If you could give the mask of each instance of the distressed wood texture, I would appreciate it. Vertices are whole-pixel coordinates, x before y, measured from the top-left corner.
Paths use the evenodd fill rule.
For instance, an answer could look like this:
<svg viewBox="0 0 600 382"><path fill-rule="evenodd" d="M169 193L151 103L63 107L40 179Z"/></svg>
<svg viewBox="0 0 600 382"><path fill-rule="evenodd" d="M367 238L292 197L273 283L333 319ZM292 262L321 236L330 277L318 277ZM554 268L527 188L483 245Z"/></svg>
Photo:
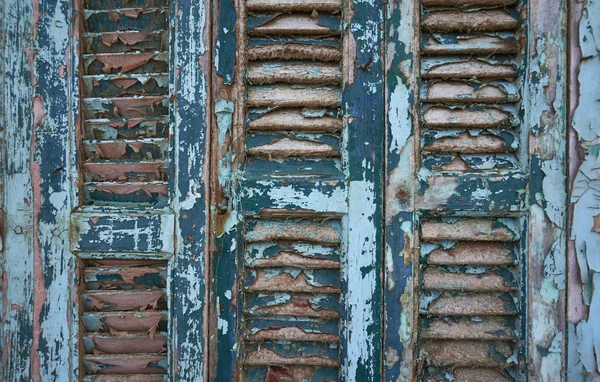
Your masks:
<svg viewBox="0 0 600 382"><path fill-rule="evenodd" d="M75 132L75 161L79 163L79 176L74 183L75 212L71 215L71 249L79 258L80 283L77 287L79 295L80 322L73 330L80 338L81 368L78 378L85 381L120 380L202 380L206 374L204 341L207 292L204 258L206 229L206 187L203 182L207 136L208 82L206 76L208 65L208 28L203 28L208 17L204 3L160 0L114 1L85 0L78 5L73 31L79 34L80 74L74 77L79 89L80 112L76 114L79 124Z"/></svg>
<svg viewBox="0 0 600 382"><path fill-rule="evenodd" d="M423 0L419 3L401 2L391 4L386 21L387 172L386 193L385 320L385 380L509 381L526 379L552 381L565 379L564 337L566 213L565 131L565 4L511 1L470 1L446 2Z"/></svg>
<svg viewBox="0 0 600 382"><path fill-rule="evenodd" d="M566 203L567 118L567 47L566 34L567 22L566 1L560 1L549 3L535 0L528 3L528 45L525 98L525 119L528 126L528 144L530 184L529 183L527 279L527 374L529 379L545 381L565 380L566 364L566 292Z"/></svg>
<svg viewBox="0 0 600 382"><path fill-rule="evenodd" d="M7 242L4 254L7 266L3 273L3 314L2 318L3 380L70 380L77 365L72 359L69 346L73 307L70 301L74 262L69 252L68 221L70 201L69 160L69 53L69 7L64 1L9 1L2 4L3 66L6 71L4 79L4 120L6 127L6 165L4 202L8 224L5 228Z"/></svg>
<svg viewBox="0 0 600 382"><path fill-rule="evenodd" d="M214 248L212 269L215 291L210 331L219 338L211 349L210 380L234 380L380 380L380 286L379 275L381 243L383 122L381 31L379 27L382 5L375 1L220 1L215 2L213 94L215 98L213 125L213 221ZM361 288L352 288L351 283L360 283Z"/></svg>
<svg viewBox="0 0 600 382"><path fill-rule="evenodd" d="M210 85L209 81L211 56L210 51L210 1L179 0L176 4L172 20L175 30L173 53L174 101L174 131L175 135L174 152L175 172L173 176L175 190L171 206L176 213L175 239L176 243L176 257L172 265L172 324L171 328L173 348L171 364L173 381L204 381L207 375L208 338L207 333L208 297L209 274L206 237L210 225L208 204L210 186L208 168L208 146L210 141L209 120L211 106Z"/></svg>
<svg viewBox="0 0 600 382"><path fill-rule="evenodd" d="M0 349L4 348L3 334L4 302L3 294L4 294L3 278L5 266L4 248L5 232L4 228L5 224L4 190L6 169L5 140L6 130L5 93L6 79L5 72L7 65L4 59L0 59L0 152L3 154L0 154L0 198ZM0 52L3 58L7 53L6 49L7 45L6 38L7 30L4 29L3 21L0 21ZM3 7L0 7L0 17L4 20L5 15L3 11ZM0 351L0 360L4 361ZM2 372L0 368L0 378L2 378Z"/></svg>
<svg viewBox="0 0 600 382"><path fill-rule="evenodd" d="M138 2L84 0L75 4L73 31L79 36L78 63L79 110L76 115L78 123L75 133L75 159L79 165L79 175L74 184L74 206L79 206L71 218L71 250L84 260L78 261L79 282L77 286L80 318L72 330L79 333L80 366L78 380L88 381L149 378L168 381L170 351L172 342L166 332L171 321L168 260L174 251L173 240L175 225L173 212L165 208L169 198L170 158L171 117L169 40L170 8L167 0Z"/></svg>
<svg viewBox="0 0 600 382"><path fill-rule="evenodd" d="M600 159L599 144L600 130L597 117L600 113L600 20L600 1L569 1L570 11L569 30L571 31L570 50L569 102L570 106L569 152L570 210L569 221L570 225L568 289L568 354L569 358L568 373L568 381L587 381L600 379L600 334L597 328L600 321L600 199L598 192L600 185Z"/></svg>

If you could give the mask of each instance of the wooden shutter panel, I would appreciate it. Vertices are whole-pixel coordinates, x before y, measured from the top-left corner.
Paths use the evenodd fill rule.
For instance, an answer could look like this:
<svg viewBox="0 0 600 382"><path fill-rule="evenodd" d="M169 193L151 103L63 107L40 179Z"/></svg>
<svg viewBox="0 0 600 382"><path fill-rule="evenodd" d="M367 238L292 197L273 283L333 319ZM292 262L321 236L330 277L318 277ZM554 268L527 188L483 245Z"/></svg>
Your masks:
<svg viewBox="0 0 600 382"><path fill-rule="evenodd" d="M213 144L214 164L213 194L215 251L212 257L215 293L212 331L219 334L211 351L210 380L238 380L255 381L291 379L324 380L379 380L379 263L382 166L383 108L380 41L381 4L377 2L305 1L252 1L219 2L219 19L215 23L215 52Z"/></svg>
<svg viewBox="0 0 600 382"><path fill-rule="evenodd" d="M170 341L168 337L169 303L168 284L170 267L167 259L173 252L173 214L162 208L168 204L172 129L169 69L170 40L169 35L170 14L168 1L152 0L130 2L85 0L81 10L81 75L80 79L81 125L78 135L77 153L81 163L80 196L81 212L75 214L75 240L72 247L80 257L80 326L81 378L85 381L124 380L168 380Z"/></svg>
<svg viewBox="0 0 600 382"><path fill-rule="evenodd" d="M556 353L563 344L564 331L562 313L549 306L563 304L565 267L558 254L564 246L564 142L564 90L556 78L564 74L564 38L560 34L562 6L514 1L451 1L423 0L415 4L400 3L391 7L387 20L388 57L387 88L388 117L386 214L385 339L385 379L391 381L401 378L434 381L524 380L525 376L553 380L551 369L559 376L562 359ZM547 48L549 34L554 37L552 48ZM550 86L549 92L539 90Z"/></svg>
<svg viewBox="0 0 600 382"><path fill-rule="evenodd" d="M206 224L204 186L201 181L205 147L207 95L205 74L209 55L204 55L208 41L203 26L206 19L204 4L161 0L107 1L86 0L81 4L79 38L81 72L79 81L81 110L75 145L81 175L77 184L78 206L72 215L71 234L71 249L78 256L80 317L75 329L80 335L80 378L87 381L120 380L194 380L204 375L204 325L206 281L204 257ZM175 37L170 31L179 30Z"/></svg>

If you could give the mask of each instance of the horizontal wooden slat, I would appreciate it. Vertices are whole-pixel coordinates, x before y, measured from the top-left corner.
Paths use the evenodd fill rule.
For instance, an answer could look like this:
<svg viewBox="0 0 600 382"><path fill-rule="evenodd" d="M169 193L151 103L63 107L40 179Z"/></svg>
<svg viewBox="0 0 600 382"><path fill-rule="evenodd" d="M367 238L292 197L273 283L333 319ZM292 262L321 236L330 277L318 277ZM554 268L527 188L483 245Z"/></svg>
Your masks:
<svg viewBox="0 0 600 382"><path fill-rule="evenodd" d="M83 364L86 369L92 373L105 374L166 374L168 367L167 357L162 355L147 354L141 355L83 355Z"/></svg>
<svg viewBox="0 0 600 382"><path fill-rule="evenodd" d="M421 331L421 338L426 339L472 340L516 340L516 335L514 325L514 321L510 318L490 316L476 319L469 317L464 317L456 319L435 318L427 320L424 324Z"/></svg>
<svg viewBox="0 0 600 382"><path fill-rule="evenodd" d="M487 38L473 38L466 40L462 40L458 43L426 43L421 49L421 54L426 56L449 55L483 55L506 54L513 54L518 52L519 48L518 44L514 41L508 41L497 38L489 37Z"/></svg>
<svg viewBox="0 0 600 382"><path fill-rule="evenodd" d="M421 4L424 6L441 6L449 8L454 7L470 7L477 6L488 7L507 6L516 3L517 0L421 0Z"/></svg>
<svg viewBox="0 0 600 382"><path fill-rule="evenodd" d="M163 30L168 29L168 7L152 8L147 7L133 8L124 8L105 10L90 10L84 9L82 13L85 19L86 32L113 32L123 30L150 31Z"/></svg>
<svg viewBox="0 0 600 382"><path fill-rule="evenodd" d="M159 288L166 287L166 269L155 267L86 267L83 271L83 280L88 285L88 289L94 289L89 287L89 283L100 284L105 288L146 288L157 287Z"/></svg>
<svg viewBox="0 0 600 382"><path fill-rule="evenodd" d="M104 181L113 182L119 181L124 182L153 182L166 180L166 166L164 161L134 161L104 162L88 162L83 164L84 174L84 178L86 182L100 182Z"/></svg>
<svg viewBox="0 0 600 382"><path fill-rule="evenodd" d="M168 101L166 96L143 96L141 97L98 98L86 98L82 99L82 107L84 110L87 118L109 118L132 117L137 117L160 116L168 114Z"/></svg>
<svg viewBox="0 0 600 382"><path fill-rule="evenodd" d="M245 232L245 240L248 242L263 242L281 240L316 242L328 244L338 244L340 241L340 233L339 228L330 224L321 224L316 222L304 221L287 221L283 222L273 221L258 221Z"/></svg>
<svg viewBox="0 0 600 382"><path fill-rule="evenodd" d="M299 253L290 251L283 251L270 258L258 258L253 260L248 266L259 268L286 267L295 267L305 269L339 269L341 264L337 261L326 259L305 256Z"/></svg>
<svg viewBox="0 0 600 382"><path fill-rule="evenodd" d="M145 51L149 52L166 50L168 43L168 31L152 31L148 32L130 31L118 31L116 32L88 33L83 33L83 44L82 48L84 54L104 53L113 53L139 51Z"/></svg>
<svg viewBox="0 0 600 382"><path fill-rule="evenodd" d="M260 330L247 336L247 341L305 341L328 342L339 342L341 337L329 333L309 332L303 330L297 326L289 326L285 327L272 328Z"/></svg>
<svg viewBox="0 0 600 382"><path fill-rule="evenodd" d="M496 295L481 293L482 294L473 293L475 294L453 295L447 294L440 297L431 302L426 312L428 315L439 316L450 316L463 315L474 316L497 315L513 315L518 312L510 296L506 294L505 298Z"/></svg>
<svg viewBox="0 0 600 382"><path fill-rule="evenodd" d="M437 290L472 291L507 292L515 289L514 280L509 280L506 276L499 274L494 271L490 271L482 274L474 274L447 272L429 267L423 273L423 288L426 290Z"/></svg>
<svg viewBox="0 0 600 382"><path fill-rule="evenodd" d="M90 311L94 310L99 311L121 311L144 310L150 307L154 309L160 308L161 302L163 305L167 293L163 290L122 290L118 291L104 290L91 290L82 293L82 300L86 309Z"/></svg>
<svg viewBox="0 0 600 382"><path fill-rule="evenodd" d="M168 56L167 52L160 51L154 52L136 51L130 52L107 53L91 54L86 54L82 55L85 72L85 74L92 75L126 73L155 73L168 71Z"/></svg>
<svg viewBox="0 0 600 382"><path fill-rule="evenodd" d="M115 140L93 141L83 141L81 145L85 160L138 160L161 159L167 157L167 153L169 146L169 142L165 139L158 138L150 139L146 139L142 138L137 140Z"/></svg>
<svg viewBox="0 0 600 382"><path fill-rule="evenodd" d="M514 382L513 378L504 374L498 369L486 368L454 368L454 382L479 382L483 381L490 382Z"/></svg>
<svg viewBox="0 0 600 382"><path fill-rule="evenodd" d="M169 382L169 375L154 375L148 374L138 375L116 374L107 374L105 375L99 374L95 375L89 375L83 377L83 382Z"/></svg>
<svg viewBox="0 0 600 382"><path fill-rule="evenodd" d="M311 12L314 10L318 11L335 12L340 10L341 4L341 0L247 0L246 7L249 10L289 11L306 11Z"/></svg>
<svg viewBox="0 0 600 382"><path fill-rule="evenodd" d="M126 312L84 312L82 315L82 321L87 331L92 332L108 332L112 331L121 332L148 332L161 325L166 328L167 312L165 311Z"/></svg>
<svg viewBox="0 0 600 382"><path fill-rule="evenodd" d="M141 96L155 96L166 95L168 92L168 74L156 73L142 75L134 73L121 74L93 75L84 76L81 80L83 87L83 97L120 97Z"/></svg>
<svg viewBox="0 0 600 382"><path fill-rule="evenodd" d="M509 114L501 110L493 108L469 110L453 109L438 107L431 107L424 112L423 121L424 126L434 128L454 128L458 127L469 128L508 128L512 127L512 120Z"/></svg>
<svg viewBox="0 0 600 382"><path fill-rule="evenodd" d="M495 84L482 84L453 81L439 81L431 84L427 87L423 101L435 103L495 103L516 102L518 98L517 90L513 83L506 82Z"/></svg>
<svg viewBox="0 0 600 382"><path fill-rule="evenodd" d="M156 181L158 182L128 182L124 183L114 182L86 182L84 185L84 191L91 195L98 205L104 202L126 201L133 202L137 200L138 204L150 203L157 206L161 200L165 202L168 195L168 182Z"/></svg>
<svg viewBox="0 0 600 382"><path fill-rule="evenodd" d="M252 107L326 107L339 106L341 101L341 93L339 89L326 87L294 86L285 85L280 85L276 86L253 86L249 87L247 101L248 105Z"/></svg>
<svg viewBox="0 0 600 382"><path fill-rule="evenodd" d="M86 9L111 9L122 8L155 7L162 7L168 5L168 0L84 0L83 4Z"/></svg>
<svg viewBox="0 0 600 382"><path fill-rule="evenodd" d="M313 111L313 115L301 109L280 109L266 113L259 117L250 121L247 127L252 131L290 131L313 132L333 132L342 129L342 123L341 119L327 115L325 109Z"/></svg>
<svg viewBox="0 0 600 382"><path fill-rule="evenodd" d="M510 220L467 219L459 219L455 221L424 221L421 226L421 236L422 240L456 240L479 241L513 241L519 238L518 234L515 230L514 222Z"/></svg>
<svg viewBox="0 0 600 382"><path fill-rule="evenodd" d="M341 83L341 69L339 65L335 63L328 63L270 62L253 62L248 65L247 80L252 84L262 85L263 84L285 83L292 84L316 84L320 85L337 84Z"/></svg>
<svg viewBox="0 0 600 382"><path fill-rule="evenodd" d="M327 320L334 319L338 319L340 316L339 312L333 309L316 306L312 298L324 295L300 294L291 295L289 300L283 301L277 300L277 304L270 304L263 306L253 306L245 308L245 314L252 316L260 316L271 317L275 316L290 317L305 317L322 319ZM338 298L338 296L332 296ZM272 300L276 300L274 297Z"/></svg>
<svg viewBox="0 0 600 382"><path fill-rule="evenodd" d="M247 155L273 159L285 159L289 157L316 158L340 157L340 152L331 146L325 143L304 139L287 138L282 138L276 139L266 144L249 148L247 150Z"/></svg>
<svg viewBox="0 0 600 382"><path fill-rule="evenodd" d="M326 35L339 34L340 32L337 25L326 26L321 24L320 23L319 17L313 17L309 14L293 14L291 15L283 15L275 17L268 21L262 23L249 31L249 35Z"/></svg>
<svg viewBox="0 0 600 382"><path fill-rule="evenodd" d="M339 287L331 285L319 285L306 276L303 272L294 277L288 273L281 270L276 274L271 270L257 269L256 276L252 281L246 280L246 289L251 292L280 292L303 293L340 294L341 291Z"/></svg>
<svg viewBox="0 0 600 382"><path fill-rule="evenodd" d="M166 350L167 342L167 333L161 333L150 334L144 333L120 333L116 334L96 333L85 333L82 338L86 353L121 354L160 353Z"/></svg>
<svg viewBox="0 0 600 382"><path fill-rule="evenodd" d="M421 27L427 31L438 32L457 32L464 31L493 32L513 30L518 27L519 21L503 10L484 10L480 11L469 12L457 11L429 12L421 23Z"/></svg>
<svg viewBox="0 0 600 382"><path fill-rule="evenodd" d="M510 343L502 342L466 341L428 341L422 345L422 350L427 356L427 365L436 366L452 366L456 367L475 366L504 367L509 366L505 361L513 355L513 347Z"/></svg>
<svg viewBox="0 0 600 382"><path fill-rule="evenodd" d="M285 44L280 44L258 45L247 47L247 56L249 61L260 60L306 60L330 62L336 62L342 60L342 54L341 50L335 47L314 45L297 43L289 43Z"/></svg>
<svg viewBox="0 0 600 382"><path fill-rule="evenodd" d="M339 367L339 362L336 360L319 356L309 356L287 357L281 355L271 350L265 348L260 350L252 352L248 355L244 362L245 365L250 366L261 366L280 365L282 366L289 365L322 366L327 367Z"/></svg>
<svg viewBox="0 0 600 382"><path fill-rule="evenodd" d="M481 154L502 153L515 150L507 147L506 142L503 138L493 135L481 134L477 136L473 136L466 132L462 132L456 136L447 136L438 138L429 143L425 141L423 151L427 152L446 153Z"/></svg>
<svg viewBox="0 0 600 382"><path fill-rule="evenodd" d="M94 140L137 139L167 137L169 133L168 119L164 116L139 117L111 119L89 119L84 122L84 135L81 139Z"/></svg>
<svg viewBox="0 0 600 382"><path fill-rule="evenodd" d="M499 242L459 242L454 247L447 249L439 247L435 249L427 255L426 260L427 264L448 265L505 265L514 263L512 249L508 248L505 243Z"/></svg>
<svg viewBox="0 0 600 382"><path fill-rule="evenodd" d="M425 65L421 72L422 78L437 79L441 79L458 78L462 79L481 78L512 78L516 77L518 73L516 68L512 65L508 64L494 64L482 61L473 60L458 62L428 62L426 58L422 61Z"/></svg>

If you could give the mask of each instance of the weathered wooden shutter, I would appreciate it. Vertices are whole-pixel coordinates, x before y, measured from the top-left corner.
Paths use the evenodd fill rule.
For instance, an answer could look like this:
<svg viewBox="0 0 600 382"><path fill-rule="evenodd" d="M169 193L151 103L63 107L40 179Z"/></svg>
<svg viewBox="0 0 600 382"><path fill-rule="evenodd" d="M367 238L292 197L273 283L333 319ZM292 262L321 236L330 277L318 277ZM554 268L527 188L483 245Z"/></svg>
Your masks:
<svg viewBox="0 0 600 382"><path fill-rule="evenodd" d="M201 381L378 380L471 381L562 380L565 374L565 99L565 4L535 0L447 0L394 1L366 0L39 0L5 0L2 11L2 140L5 150L2 300L2 377L9 381ZM580 241L576 246L582 260L589 252ZM592 322L582 322L578 329L583 337ZM584 366L594 368L589 355Z"/></svg>
<svg viewBox="0 0 600 382"><path fill-rule="evenodd" d="M565 47L561 29L564 25L564 4L497 0L440 1L423 0L417 4L409 2L393 3L387 16L387 155L385 301L385 380L468 381L558 380L563 366L560 354L564 345L564 315L560 308L564 303L565 197L565 122L564 85L559 81L564 74Z"/></svg>
<svg viewBox="0 0 600 382"><path fill-rule="evenodd" d="M295 379L299 380L380 380L380 281L382 232L383 118L383 96L381 38L382 2L306 1L249 1L219 2L219 17L215 24L215 73L213 83L215 123L213 148L216 158L213 167L213 230L216 240L212 267L215 286L212 332L218 334L211 349L211 381L241 380L254 381Z"/></svg>
<svg viewBox="0 0 600 382"><path fill-rule="evenodd" d="M75 182L75 208L71 228L72 251L78 258L79 332L80 365L79 376L84 380L194 380L203 376L205 295L204 250L206 216L202 167L204 163L207 95L201 57L207 48L203 43L204 5L163 0L109 1L84 0L76 10L79 23L72 29L79 38L79 86L75 82L74 89L79 89L80 109L74 144L80 176Z"/></svg>

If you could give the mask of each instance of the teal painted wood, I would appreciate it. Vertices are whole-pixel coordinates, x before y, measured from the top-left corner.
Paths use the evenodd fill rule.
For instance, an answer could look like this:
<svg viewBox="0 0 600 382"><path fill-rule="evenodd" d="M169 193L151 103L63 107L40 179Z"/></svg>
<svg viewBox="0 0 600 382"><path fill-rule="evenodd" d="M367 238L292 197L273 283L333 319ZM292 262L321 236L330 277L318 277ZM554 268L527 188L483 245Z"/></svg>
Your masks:
<svg viewBox="0 0 600 382"><path fill-rule="evenodd" d="M334 1L311 3L251 1L219 4L219 19L215 28L216 70L213 80L216 117L213 122L215 184L213 204L217 212L213 217L216 251L213 256L215 298L212 330L219 339L211 351L211 380L261 380L289 375L315 380L380 380L381 301L379 296L382 236L381 228L383 167L383 114L382 51L369 47L379 45L383 32L376 26L382 21L381 4L372 2L341 3ZM237 16L237 51L226 49L223 31L231 29L231 16ZM336 21L341 8L347 26L340 31ZM270 16L283 9L291 11L290 15L277 19ZM352 288L351 283L360 283L361 288ZM342 60L344 73L337 67Z"/></svg>
<svg viewBox="0 0 600 382"><path fill-rule="evenodd" d="M418 261L415 255L417 242L415 207L416 179L414 175L416 171L419 139L415 121L417 114L419 55L414 53L418 50L417 29L419 6L417 2L402 1L388 4L385 23L385 87L386 101L385 206L384 221L385 235L383 301L384 326L383 343L383 381L413 380L415 373L415 357L414 329L417 322L417 309L418 304L413 292L417 286Z"/></svg>
<svg viewBox="0 0 600 382"><path fill-rule="evenodd" d="M33 342L33 307L34 301L33 290L29 287L33 282L33 237L30 232L33 225L33 192L29 178L30 164L31 135L33 130L33 118L30 108L21 105L30 105L34 92L31 81L34 69L29 66L27 52L34 44L34 37L31 33L33 26L33 2L16 2L4 2L2 9L3 67L6 72L4 83L5 94L12 94L11 98L3 98L5 114L3 116L6 126L6 154L3 158L6 168L4 183L7 191L3 195L6 207L5 214L7 221L5 232L6 243L3 254L5 263L3 278L3 294L2 341L3 357L2 378L9 380L28 380L32 374L31 350Z"/></svg>
<svg viewBox="0 0 600 382"><path fill-rule="evenodd" d="M527 261L528 269L527 373L530 378L546 381L566 380L566 341L567 333L565 313L566 307L566 270L567 164L567 35L567 1L560 1L549 4L537 1L528 1L528 61L525 83L525 120L528 126L530 187L529 188Z"/></svg>
<svg viewBox="0 0 600 382"><path fill-rule="evenodd" d="M593 191L599 182L600 176L594 169L599 167L600 159L598 152L597 138L600 134L596 116L600 112L597 100L600 96L600 83L597 78L600 71L599 49L600 39L596 37L600 28L599 10L600 4L596 1L577 2L569 1L569 9L570 52L569 63L570 70L569 85L570 128L569 135L569 169L570 225L568 273L568 308L567 312L568 326L568 381L579 381L592 380L600 376L598 357L600 346L600 338L594 329L594 322L598 322L600 311L599 265L600 253L593 248L600 248L600 231L598 224L598 214L599 198L597 193Z"/></svg>
<svg viewBox="0 0 600 382"><path fill-rule="evenodd" d="M6 184L5 203L10 206L6 214L10 222L6 228L6 238L10 242L5 249L5 259L9 265L5 270L4 311L2 331L4 355L3 380L69 380L75 367L70 360L71 349L64 344L69 342L72 306L69 297L74 267L74 261L68 250L69 183L68 177L69 155L69 128L68 112L70 87L65 55L69 50L69 5L63 1L23 2L3 5L4 67L7 71L4 84L11 97L3 99L7 127L6 166Z"/></svg>
<svg viewBox="0 0 600 382"><path fill-rule="evenodd" d="M207 155L210 107L209 79L210 67L209 39L210 21L209 2L177 1L174 7L174 20L175 30L173 46L173 69L175 102L174 107L174 123L175 139L174 146L175 180L173 206L176 216L175 240L176 244L176 256L172 265L172 304L173 320L171 328L173 350L171 368L172 379L176 381L203 381L207 374L207 350L208 340L206 336L209 269L207 265L207 232L209 224L207 204L209 186L207 168L208 159Z"/></svg>
<svg viewBox="0 0 600 382"><path fill-rule="evenodd" d="M343 247L346 253L342 261L343 287L344 317L342 321L342 381L381 380L382 313L381 280L383 241L383 215L384 145L385 125L384 78L383 29L383 2L374 1L353 1L345 5L344 12L348 27L345 31L348 47L346 61L347 74L342 98L344 118L347 123L343 143L343 160L347 167L348 213L342 221L347 228L347 241Z"/></svg>
<svg viewBox="0 0 600 382"><path fill-rule="evenodd" d="M564 305L562 281L565 273L564 236L558 227L565 227L564 209L560 201L564 199L565 149L559 136L564 137L564 33L557 32L564 21L564 5L556 3L550 7L532 3L509 10L501 0L473 10L461 22L462 5L448 10L449 5L432 0L419 3L402 2L392 5L387 14L387 116L388 120L386 212L385 364L386 380L411 379L418 372L421 378L476 378L524 379L526 373L540 380L552 380L551 374L560 375L565 353L559 353L565 326L559 309L553 312L535 303L549 298L560 307ZM492 293L479 305L472 293L479 292L479 299L494 283L491 278L481 290L465 277L461 282L462 293L451 291L465 264L483 271L490 266L507 282L516 277L520 286L513 292L520 318L511 323L520 339L503 350L502 338L480 336L476 324L466 333L466 324L460 321L462 299L470 300L472 315L487 305L488 315L494 310ZM483 243L483 227L498 216L512 216L511 224L519 235L494 249ZM487 367L497 361L480 359L473 355L488 344L517 367L502 376ZM557 92L553 107L548 107L548 95L542 82ZM418 356L425 366L420 368L410 345L416 341L421 350ZM487 139L485 129L504 126L502 136L492 132ZM478 120L477 111L488 110L489 121ZM542 42L552 51L549 55L533 53L546 49L538 45ZM469 136L459 132L463 129L484 129ZM453 316L446 324L436 321L435 316ZM506 247L517 256L498 257ZM535 329L545 318L553 322L542 329ZM420 117L414 129L420 132L413 137L413 114ZM440 226L436 216L453 217ZM489 254L488 260L473 256L482 251ZM472 362L479 362L477 369L463 369ZM527 370L521 366L526 361L536 365ZM483 168L472 160L486 158ZM482 40L470 42L470 34L478 35ZM524 45L515 44L521 36L526 36ZM548 161L545 169L540 168L538 160ZM545 284L547 296L537 296ZM489 28L496 28L494 35L483 33ZM472 78L478 78L477 85L470 89ZM453 224L456 231L458 237L448 231ZM411 314L419 309L421 313L418 319ZM468 225L478 226L470 235ZM416 42L417 29L421 30L420 41ZM484 317L481 326L492 324ZM410 57L411 52L418 52L420 57ZM453 112L443 108L454 104ZM541 114L550 117L543 124ZM552 373L543 368L557 367ZM549 157L539 154L548 149ZM544 273L548 265L554 271ZM540 67L540 60L550 65ZM556 76L546 76L551 70ZM420 18L420 26L413 24Z"/></svg>

